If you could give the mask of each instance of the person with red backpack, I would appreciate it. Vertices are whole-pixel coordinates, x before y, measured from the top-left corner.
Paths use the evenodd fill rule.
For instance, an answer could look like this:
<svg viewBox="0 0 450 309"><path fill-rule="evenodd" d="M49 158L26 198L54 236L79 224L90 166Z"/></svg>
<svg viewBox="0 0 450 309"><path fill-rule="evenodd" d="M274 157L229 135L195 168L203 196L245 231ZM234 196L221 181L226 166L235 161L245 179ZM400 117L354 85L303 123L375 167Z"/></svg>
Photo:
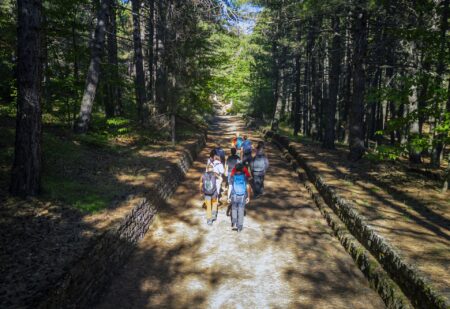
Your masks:
<svg viewBox="0 0 450 309"><path fill-rule="evenodd" d="M259 142L256 150L256 154L253 158L250 165L253 177L253 186L255 197L256 198L263 193L264 189L264 180L265 174L269 166L269 163L264 150L264 142Z"/></svg>
<svg viewBox="0 0 450 309"><path fill-rule="evenodd" d="M244 171L244 165L240 163L236 165L236 166L232 175L230 179L230 184L228 190L228 201L232 206L232 213L231 217L232 223L232 229L237 229L238 232L241 232L243 228L244 217L245 213L245 205L250 202L250 198L251 190L246 173Z"/></svg>
<svg viewBox="0 0 450 309"><path fill-rule="evenodd" d="M207 219L207 224L210 225L217 219L217 212L218 208L217 203L218 198L217 181L216 176L213 169L213 165L208 165L205 173L201 176L200 181L200 192L203 196L204 200L204 204L206 205Z"/></svg>

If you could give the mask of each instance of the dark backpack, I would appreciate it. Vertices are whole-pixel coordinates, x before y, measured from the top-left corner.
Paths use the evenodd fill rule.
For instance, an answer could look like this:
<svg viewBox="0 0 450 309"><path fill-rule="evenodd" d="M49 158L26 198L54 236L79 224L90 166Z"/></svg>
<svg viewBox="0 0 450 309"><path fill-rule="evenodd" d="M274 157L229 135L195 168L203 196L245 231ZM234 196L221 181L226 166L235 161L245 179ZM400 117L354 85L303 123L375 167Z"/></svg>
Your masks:
<svg viewBox="0 0 450 309"><path fill-rule="evenodd" d="M216 177L213 172L208 172L203 175L203 183L202 181L203 189L203 193L208 196L211 196L215 194L217 190L216 185Z"/></svg>
<svg viewBox="0 0 450 309"><path fill-rule="evenodd" d="M237 150L241 149L243 142L243 138L241 137L237 137L236 142L236 149L239 149Z"/></svg>
<svg viewBox="0 0 450 309"><path fill-rule="evenodd" d="M254 157L252 166L253 172L260 173L264 173L266 168L265 156L263 155L258 155Z"/></svg>
<svg viewBox="0 0 450 309"><path fill-rule="evenodd" d="M227 162L228 170L231 172L239 162L240 160L239 156L235 155L231 155L233 156L228 157Z"/></svg>
<svg viewBox="0 0 450 309"><path fill-rule="evenodd" d="M250 154L252 151L252 145L250 141L249 140L245 140L242 145L243 150L244 154Z"/></svg>
<svg viewBox="0 0 450 309"><path fill-rule="evenodd" d="M240 174L235 174L233 180L233 193L238 196L243 196L246 194L247 190L247 182L246 177L244 173L238 173Z"/></svg>

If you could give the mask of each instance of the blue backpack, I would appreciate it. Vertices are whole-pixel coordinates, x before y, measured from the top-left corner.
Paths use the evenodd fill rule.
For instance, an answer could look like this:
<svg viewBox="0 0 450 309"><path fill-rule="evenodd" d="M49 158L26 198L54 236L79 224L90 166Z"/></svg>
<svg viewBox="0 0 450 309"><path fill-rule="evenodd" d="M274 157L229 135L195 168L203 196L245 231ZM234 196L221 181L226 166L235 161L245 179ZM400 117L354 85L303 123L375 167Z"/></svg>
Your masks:
<svg viewBox="0 0 450 309"><path fill-rule="evenodd" d="M236 144L236 149L241 149L243 142L243 138L241 137L237 137Z"/></svg>
<svg viewBox="0 0 450 309"><path fill-rule="evenodd" d="M244 141L242 145L243 150L244 154L248 154L252 152L252 145L250 141L250 139L249 141L248 139Z"/></svg>
<svg viewBox="0 0 450 309"><path fill-rule="evenodd" d="M233 193L238 196L243 196L246 194L247 190L247 185L246 176L242 173L238 174L236 174L234 175L233 186Z"/></svg>

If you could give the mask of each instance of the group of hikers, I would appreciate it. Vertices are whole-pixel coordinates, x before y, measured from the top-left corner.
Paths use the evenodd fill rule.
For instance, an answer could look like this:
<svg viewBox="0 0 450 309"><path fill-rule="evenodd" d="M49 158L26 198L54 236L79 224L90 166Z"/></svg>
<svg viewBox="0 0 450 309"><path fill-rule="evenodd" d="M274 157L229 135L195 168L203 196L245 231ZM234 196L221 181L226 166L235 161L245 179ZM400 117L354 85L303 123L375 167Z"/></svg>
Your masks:
<svg viewBox="0 0 450 309"><path fill-rule="evenodd" d="M231 211L231 226L234 231L242 232L245 212L245 207L250 201L250 197L257 198L264 193L264 177L269 166L269 162L265 153L265 149L264 142L259 141L254 150L252 143L246 135L241 136L237 133L231 142L230 155L226 158L225 152L222 148L220 142L217 143L215 148L211 150L209 157L206 164L206 170L200 179L200 191L204 198L204 204L206 208L207 225L212 225L217 218L218 210L218 206L225 196L229 206L227 216ZM226 196L222 190L223 183L227 190Z"/></svg>

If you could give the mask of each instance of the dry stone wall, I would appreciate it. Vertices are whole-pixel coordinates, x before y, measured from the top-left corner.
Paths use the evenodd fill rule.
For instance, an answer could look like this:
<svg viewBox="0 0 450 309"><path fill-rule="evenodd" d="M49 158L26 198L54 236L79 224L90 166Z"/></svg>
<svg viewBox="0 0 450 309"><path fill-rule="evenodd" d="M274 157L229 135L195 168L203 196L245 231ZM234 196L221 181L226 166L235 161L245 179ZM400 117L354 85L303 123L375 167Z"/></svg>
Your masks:
<svg viewBox="0 0 450 309"><path fill-rule="evenodd" d="M147 232L157 212L159 206L174 193L177 187L184 177L197 155L204 148L206 141L206 131L205 134L199 135L196 141L188 144L177 164L167 165L166 171L149 192L132 209L123 219L109 228L106 232L94 237L79 259L69 267L56 286L47 292L40 303L35 305L38 308L90 308L100 297L105 288L116 273L125 263L137 243Z"/></svg>
<svg viewBox="0 0 450 309"><path fill-rule="evenodd" d="M438 294L414 266L408 264L394 248L366 222L366 219L356 211L354 206L348 201L342 198L329 186L324 181L318 172L310 167L307 160L296 149L294 145L290 145L288 138L268 130L262 130L265 137L270 138L283 150L295 159L296 163L305 171L308 178L313 184L324 200L351 233L360 243L364 245L382 266L383 268L402 290L416 308L450 308L450 306L444 297ZM402 308L394 304L393 308Z"/></svg>

